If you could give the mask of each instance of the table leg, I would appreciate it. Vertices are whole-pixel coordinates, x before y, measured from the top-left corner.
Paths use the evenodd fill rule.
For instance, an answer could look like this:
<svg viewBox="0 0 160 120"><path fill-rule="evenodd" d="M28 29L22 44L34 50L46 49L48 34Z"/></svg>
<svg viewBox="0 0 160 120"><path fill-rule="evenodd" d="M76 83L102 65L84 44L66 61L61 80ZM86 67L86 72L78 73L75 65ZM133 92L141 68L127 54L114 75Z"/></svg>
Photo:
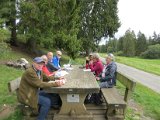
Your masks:
<svg viewBox="0 0 160 120"><path fill-rule="evenodd" d="M85 106L84 103L85 97L88 95L85 93L81 94L83 93L79 94L59 94L61 98L62 102L62 105L60 110L59 113L54 115L54 120L93 120L93 115L89 112L87 111Z"/></svg>

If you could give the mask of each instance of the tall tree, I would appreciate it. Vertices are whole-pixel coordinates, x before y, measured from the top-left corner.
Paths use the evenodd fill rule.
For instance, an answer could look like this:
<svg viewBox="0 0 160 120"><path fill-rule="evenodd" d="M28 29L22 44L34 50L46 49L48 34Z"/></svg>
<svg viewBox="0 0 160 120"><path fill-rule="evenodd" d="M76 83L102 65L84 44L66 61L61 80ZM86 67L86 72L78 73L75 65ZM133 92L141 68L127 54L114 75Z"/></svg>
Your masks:
<svg viewBox="0 0 160 120"><path fill-rule="evenodd" d="M55 31L55 40L56 44L55 44L57 47L65 49L69 56L70 56L74 59L78 54L78 50L79 51L81 46L81 42L80 39L78 39L77 35L79 31L80 25L80 5L81 5L79 1L77 0L66 0L68 1L57 0L56 5L57 3L57 7L55 8L56 12L56 18L57 22L54 27ZM59 7L60 6L62 7Z"/></svg>
<svg viewBox="0 0 160 120"><path fill-rule="evenodd" d="M5 26L5 27L9 28L9 29L11 32L11 36L10 41L11 45L12 45L16 46L17 44L17 40L16 25L16 19L17 11L16 7L18 2L18 0L1 0L0 9L0 17L2 18L3 22L2 21L1 26Z"/></svg>
<svg viewBox="0 0 160 120"><path fill-rule="evenodd" d="M100 0L102 1L94 0L90 0L88 1L82 1L82 14L81 12L82 19L81 24L82 22L81 30L79 34L79 37L82 38L83 42L83 46L85 50L89 50L87 49L91 48L95 47L95 44L98 44L100 41L102 37L108 37L108 36L112 37L119 27L120 25L117 13L117 4L118 0Z"/></svg>
<svg viewBox="0 0 160 120"><path fill-rule="evenodd" d="M110 38L107 44L107 51L108 53L112 53L117 52L117 47L118 43L117 45L118 42L116 38L110 39L112 38Z"/></svg>
<svg viewBox="0 0 160 120"><path fill-rule="evenodd" d="M19 11L19 20L20 18L19 25L19 30L20 34L24 34L27 38L27 45L31 51L35 51L35 48L39 45L43 43L48 43L48 46L54 42L53 39L54 34L53 31L53 27L55 24L54 13L55 15L55 8L54 10L55 1L53 0L44 1L44 0L33 1L27 0L28 1L20 0Z"/></svg>
<svg viewBox="0 0 160 120"><path fill-rule="evenodd" d="M145 35L139 31L138 36L137 34L136 47L136 55L138 56L147 49L147 43Z"/></svg>
<svg viewBox="0 0 160 120"><path fill-rule="evenodd" d="M123 52L125 56L134 56L136 52L135 48L136 38L134 31L129 30L128 29L125 33L123 41Z"/></svg>
<svg viewBox="0 0 160 120"><path fill-rule="evenodd" d="M118 40L117 50L119 51L123 51L123 41L124 37L120 37Z"/></svg>

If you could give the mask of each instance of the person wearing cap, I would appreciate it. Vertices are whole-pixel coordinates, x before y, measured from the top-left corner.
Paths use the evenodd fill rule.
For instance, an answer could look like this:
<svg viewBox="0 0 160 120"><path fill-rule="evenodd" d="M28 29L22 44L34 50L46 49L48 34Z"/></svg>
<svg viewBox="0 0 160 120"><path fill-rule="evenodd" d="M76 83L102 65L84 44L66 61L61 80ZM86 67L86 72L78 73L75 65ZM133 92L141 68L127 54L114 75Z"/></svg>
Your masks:
<svg viewBox="0 0 160 120"><path fill-rule="evenodd" d="M32 108L32 112L35 116L35 114L38 114L37 120L45 120L46 117L51 106L52 102L51 98L49 97L47 93L43 92L44 91L39 89L42 88L56 87L65 84L60 81L62 80L54 80L56 79L52 76L53 77L48 77L42 72L42 68L45 63L43 59L41 57L37 57L33 59L33 63L31 67L26 70L23 74L21 78L21 80L18 92L18 98L19 102L20 102L26 105L30 106L31 110ZM38 112L38 105L40 106L39 111L39 115ZM52 80L54 81L51 81Z"/></svg>
<svg viewBox="0 0 160 120"><path fill-rule="evenodd" d="M103 70L102 75L101 73L99 77L97 77L97 81L98 80L101 82L99 84L101 88L109 88L114 86L115 84L116 86L116 76L117 66L115 62L114 61L115 58L113 54L111 54L111 53L107 55L106 58L106 64Z"/></svg>
<svg viewBox="0 0 160 120"><path fill-rule="evenodd" d="M60 51L56 51L56 56L53 57L52 62L55 67L60 68L61 68L60 63L60 59L62 55L62 52Z"/></svg>

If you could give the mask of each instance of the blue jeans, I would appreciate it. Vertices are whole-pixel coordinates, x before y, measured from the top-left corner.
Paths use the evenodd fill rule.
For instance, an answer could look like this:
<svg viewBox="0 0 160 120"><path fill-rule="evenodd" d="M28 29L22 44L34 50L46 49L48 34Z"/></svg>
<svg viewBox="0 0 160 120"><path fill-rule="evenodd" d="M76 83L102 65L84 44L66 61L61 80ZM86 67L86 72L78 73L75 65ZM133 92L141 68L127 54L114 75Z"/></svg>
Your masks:
<svg viewBox="0 0 160 120"><path fill-rule="evenodd" d="M39 104L40 105L39 114L37 118L37 120L45 120L45 119L48 114L50 107L58 104L59 100L59 96L58 98L57 94L50 94L46 93L43 91L39 91L38 105Z"/></svg>

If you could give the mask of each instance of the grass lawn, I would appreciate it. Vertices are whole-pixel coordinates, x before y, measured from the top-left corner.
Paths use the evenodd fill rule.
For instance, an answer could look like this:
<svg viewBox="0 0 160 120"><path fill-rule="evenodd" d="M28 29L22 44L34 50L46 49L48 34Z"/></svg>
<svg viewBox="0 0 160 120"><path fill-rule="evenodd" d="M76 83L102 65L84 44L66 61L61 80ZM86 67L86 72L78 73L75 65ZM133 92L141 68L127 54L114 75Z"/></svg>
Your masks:
<svg viewBox="0 0 160 120"><path fill-rule="evenodd" d="M144 110L146 116L150 116L152 118L156 120L159 120L160 116L160 105L159 103L160 99L160 95L145 87L139 84L137 84L136 88L132 97L136 102L143 106L143 110ZM21 76L24 71L22 70L17 69L5 66L6 65L0 65L0 89L1 87L0 94L0 111L3 104L5 104L13 106L18 102L16 102L17 100L15 94L11 94L8 92L8 88L7 85L8 81L12 80L20 76ZM10 51L7 56L0 57L0 61L16 60L22 57L25 57L27 60L32 61L32 57L30 57L26 54L21 53L16 51ZM15 111L15 113L5 120L22 120L22 116L20 112L19 111ZM134 112L133 110L129 108L127 111L126 120L134 120L133 117ZM72 64L84 64L85 60L83 57L75 60L73 61L72 59ZM67 55L63 55L62 58L62 65L68 63L69 59L70 59ZM124 88L120 86L119 88Z"/></svg>
<svg viewBox="0 0 160 120"><path fill-rule="evenodd" d="M133 100L143 107L144 115L147 116L148 116L155 120L159 120L160 118L160 103L159 105L160 98L160 94L156 93L150 89L138 83L137 82L136 87L134 93L132 96ZM117 62L125 64L147 72L152 73L159 75L160 75L160 59L143 59L135 57L131 58L132 57L122 57L116 56L116 60ZM134 120L132 115L133 113L134 112L130 109L128 109L127 113L127 120ZM106 54L99 54L104 57L105 57ZM122 86L118 87L121 89L122 89Z"/></svg>
<svg viewBox="0 0 160 120"><path fill-rule="evenodd" d="M135 118L140 118L143 113L147 118L147 116L155 120L159 120L160 116L160 105L159 103L160 99L160 95L157 93L156 93L152 90L138 83L136 83L136 87L134 92L133 93L131 97L134 101L139 107L136 109L141 108L141 110L139 111L134 111L136 110L132 109L132 107L127 109L127 111L126 120L136 120L134 119L138 120ZM118 82L117 87L120 91L120 93L124 94L125 89L123 85Z"/></svg>
<svg viewBox="0 0 160 120"><path fill-rule="evenodd" d="M0 90L0 113L3 108L3 106L4 104L8 106L12 106L12 107L16 105L17 103L17 99L15 93L11 94L9 93L7 84L8 82L17 78L21 76L24 71L22 70L10 67L8 67L5 65L2 64L4 63L11 60L15 61L23 57L24 58L26 58L31 64L33 57L25 53L21 52L17 50L13 50L15 51L11 51L4 55L1 55L0 58ZM16 110L10 117L5 119L6 120L22 120L22 115L20 111ZM75 60L71 60L71 63L74 64L83 64L85 60L83 58L79 58ZM62 55L61 62L62 65L68 63L70 58L66 55ZM1 120L1 117L0 119Z"/></svg>

